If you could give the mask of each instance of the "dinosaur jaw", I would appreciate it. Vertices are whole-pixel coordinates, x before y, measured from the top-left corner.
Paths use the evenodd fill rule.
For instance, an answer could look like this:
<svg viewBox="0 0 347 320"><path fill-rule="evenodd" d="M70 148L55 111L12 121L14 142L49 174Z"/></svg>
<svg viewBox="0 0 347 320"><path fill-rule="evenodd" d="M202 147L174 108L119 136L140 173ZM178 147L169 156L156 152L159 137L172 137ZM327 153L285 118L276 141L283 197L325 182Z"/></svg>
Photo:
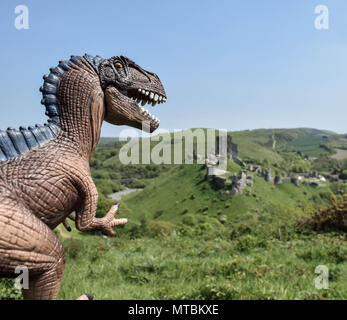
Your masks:
<svg viewBox="0 0 347 320"><path fill-rule="evenodd" d="M142 107L147 103L153 106L166 102L166 97L155 92L141 88L135 89L118 89L114 86L110 86L106 88L105 93L106 108L105 121L117 125L128 125L152 133L159 127L160 122L158 118L148 112L148 110ZM138 104L141 103L141 106Z"/></svg>

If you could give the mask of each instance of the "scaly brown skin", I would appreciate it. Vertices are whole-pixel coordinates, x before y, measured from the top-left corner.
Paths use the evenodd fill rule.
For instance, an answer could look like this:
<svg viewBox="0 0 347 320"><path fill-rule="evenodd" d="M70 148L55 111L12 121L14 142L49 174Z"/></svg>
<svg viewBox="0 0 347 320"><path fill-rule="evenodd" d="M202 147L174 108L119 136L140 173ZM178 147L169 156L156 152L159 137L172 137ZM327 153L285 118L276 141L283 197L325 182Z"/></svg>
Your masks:
<svg viewBox="0 0 347 320"><path fill-rule="evenodd" d="M29 290L23 290L24 299L56 299L64 269L65 259L63 247L52 230L64 221L75 210L75 223L78 230L84 232L99 230L108 235L114 235L113 227L127 223L127 219L114 219L118 205L112 207L103 218L95 218L98 194L90 174L89 161L99 139L103 120L120 125L124 124L139 127L142 121L148 121L151 132L157 128L158 122L138 111L136 103L124 96L111 84L102 87L99 75L83 57L73 67L62 76L57 88L60 116L60 130L57 136L45 145L29 151L12 160L0 164L0 277L12 278L18 276L14 271L17 266L24 265L29 269ZM156 83L155 92L165 97L165 90ZM88 296L84 295L78 299L88 300ZM150 83L146 83L143 87L150 89Z"/></svg>

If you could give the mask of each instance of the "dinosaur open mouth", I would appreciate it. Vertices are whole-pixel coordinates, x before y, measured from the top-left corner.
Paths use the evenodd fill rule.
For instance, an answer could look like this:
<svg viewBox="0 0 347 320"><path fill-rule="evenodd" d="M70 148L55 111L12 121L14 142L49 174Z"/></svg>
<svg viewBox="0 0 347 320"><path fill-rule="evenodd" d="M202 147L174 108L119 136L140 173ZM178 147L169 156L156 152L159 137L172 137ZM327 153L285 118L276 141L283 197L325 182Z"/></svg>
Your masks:
<svg viewBox="0 0 347 320"><path fill-rule="evenodd" d="M147 109L146 109L142 107L146 104L152 105L153 108L156 104L158 104L165 103L167 99L166 97L154 92L139 88L140 89L130 89L121 92L124 94L134 102L136 103L140 113L146 118L151 121L152 121L156 122L159 126L160 121L157 117L151 114Z"/></svg>

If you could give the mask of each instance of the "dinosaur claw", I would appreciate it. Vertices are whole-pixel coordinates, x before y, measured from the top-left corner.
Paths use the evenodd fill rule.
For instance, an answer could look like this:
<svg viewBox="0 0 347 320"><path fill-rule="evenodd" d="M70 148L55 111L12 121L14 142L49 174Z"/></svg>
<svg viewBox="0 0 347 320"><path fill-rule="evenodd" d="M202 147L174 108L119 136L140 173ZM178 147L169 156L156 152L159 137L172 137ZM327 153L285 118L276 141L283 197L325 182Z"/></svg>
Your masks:
<svg viewBox="0 0 347 320"><path fill-rule="evenodd" d="M95 297L91 294L87 293L85 295L87 296L89 300L93 300L94 298Z"/></svg>
<svg viewBox="0 0 347 320"><path fill-rule="evenodd" d="M118 210L120 204L118 203L114 205L113 205L109 211L108 213L109 217L110 215L115 216Z"/></svg>
<svg viewBox="0 0 347 320"><path fill-rule="evenodd" d="M119 219L114 219L112 223L112 227L113 227L126 224L128 221L129 220L125 218L121 218Z"/></svg>
<svg viewBox="0 0 347 320"><path fill-rule="evenodd" d="M63 221L64 228L65 227L68 232L71 232L72 230L66 219Z"/></svg>
<svg viewBox="0 0 347 320"><path fill-rule="evenodd" d="M86 293L84 294L77 299L78 300L93 300L94 298L95 297L91 294Z"/></svg>

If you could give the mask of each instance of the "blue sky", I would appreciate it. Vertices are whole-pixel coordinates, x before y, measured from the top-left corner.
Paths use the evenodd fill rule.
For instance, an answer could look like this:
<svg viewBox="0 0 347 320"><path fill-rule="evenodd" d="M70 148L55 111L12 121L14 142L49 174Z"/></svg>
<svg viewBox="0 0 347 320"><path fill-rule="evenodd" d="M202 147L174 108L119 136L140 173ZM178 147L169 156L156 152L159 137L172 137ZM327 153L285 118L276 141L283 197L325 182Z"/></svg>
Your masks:
<svg viewBox="0 0 347 320"><path fill-rule="evenodd" d="M42 83L42 75L60 59L66 59L72 54L98 54L106 58L122 54L131 58L143 67L156 73L160 76L168 94L168 103L149 110L161 119L161 127L171 130L195 127L210 127L231 130L289 127L312 127L330 130L341 133L347 133L347 1L341 0L253 0L223 1L219 0L131 1L104 0L94 1L75 1L2 0L0 4L0 37L1 41L0 60L0 89L1 107L0 128L4 129L9 126L29 125L45 122L44 109L40 104L41 96L38 89ZM316 30L314 26L314 9L319 3L329 7L329 30ZM14 8L22 3L29 7L29 30L17 30L14 26L15 15ZM122 128L104 124L102 136L118 136Z"/></svg>

